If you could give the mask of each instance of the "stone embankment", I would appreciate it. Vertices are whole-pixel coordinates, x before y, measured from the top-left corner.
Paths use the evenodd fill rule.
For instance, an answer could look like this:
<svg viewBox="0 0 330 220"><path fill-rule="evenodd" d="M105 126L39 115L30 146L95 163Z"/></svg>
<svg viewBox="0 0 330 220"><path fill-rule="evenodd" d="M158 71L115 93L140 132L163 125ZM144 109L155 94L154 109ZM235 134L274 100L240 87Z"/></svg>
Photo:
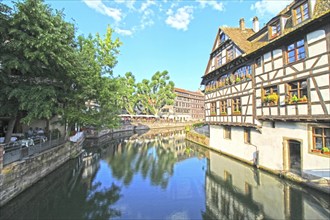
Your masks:
<svg viewBox="0 0 330 220"><path fill-rule="evenodd" d="M7 203L10 200L25 190L44 177L58 168L66 162L71 158L78 156L82 151L82 144L85 139L81 139L78 143L66 142L66 143L50 149L36 155L24 158L21 160L10 164L4 167L0 166L0 207ZM0 158L1 158L3 154L1 154Z"/></svg>
<svg viewBox="0 0 330 220"><path fill-rule="evenodd" d="M3 167L3 147L0 146L0 207L2 206L41 179L61 166L71 158L81 155L84 138L77 143L69 142L50 149L38 154L27 157ZM136 122L132 123L126 124L116 129L109 129L100 131L87 133L86 138L100 138L107 135L128 131L168 128L176 128L180 127L184 128L187 124L191 126L192 122L186 123L164 122Z"/></svg>

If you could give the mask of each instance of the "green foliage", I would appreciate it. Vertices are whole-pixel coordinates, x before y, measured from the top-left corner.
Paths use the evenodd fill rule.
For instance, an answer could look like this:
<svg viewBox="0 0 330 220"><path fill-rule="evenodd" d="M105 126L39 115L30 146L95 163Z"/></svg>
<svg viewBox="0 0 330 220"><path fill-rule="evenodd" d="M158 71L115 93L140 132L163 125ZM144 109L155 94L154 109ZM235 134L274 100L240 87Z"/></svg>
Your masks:
<svg viewBox="0 0 330 220"><path fill-rule="evenodd" d="M77 50L80 60L80 68L75 77L75 91L73 94L72 98L68 104L64 116L70 123L79 123L83 125L91 125L99 128L104 127L112 128L117 126L119 120L117 116L119 112L118 103L119 96L118 92L120 87L120 78L113 78L113 69L117 62L116 56L119 52L118 48L121 44L119 39L112 41L113 31L109 26L103 40L98 33L94 38L91 34L87 38L83 36L78 36Z"/></svg>
<svg viewBox="0 0 330 220"><path fill-rule="evenodd" d="M294 102L298 102L298 97L295 95L294 95L291 97L291 101Z"/></svg>
<svg viewBox="0 0 330 220"><path fill-rule="evenodd" d="M4 25L6 33L1 39L0 45L0 60L2 73L0 78L1 86L0 91L1 95L0 102L1 106L0 115L15 117L19 114L24 116L23 121L27 123L34 119L41 118L50 118L57 113L60 108L59 98L67 95L73 82L71 77L77 67L77 59L74 47L74 25L64 21L64 16L62 12L58 11L54 12L40 0L27 0L24 2L18 2L14 4L15 11L11 11L6 13ZM5 18L2 13L1 19Z"/></svg>
<svg viewBox="0 0 330 220"><path fill-rule="evenodd" d="M61 115L64 122L71 124L76 123L83 125L93 125L99 127L114 127L118 124L117 113L118 115L117 101L120 84L119 79L113 77L113 69L117 62L117 56L121 43L118 39L112 40L113 31L109 26L103 39L99 34L85 38L81 36L76 39L74 25L65 21L63 11L54 11L41 0L27 0L14 3L14 10L0 3L0 72L0 95L0 116L8 116L12 118L22 118L23 122L28 123L36 119L50 119L56 115ZM102 107L94 108L85 104L91 101Z"/></svg>
<svg viewBox="0 0 330 220"><path fill-rule="evenodd" d="M144 108L144 112L149 114L158 115L162 107L166 105L174 105L174 100L176 96L174 92L174 83L171 81L167 71L160 72L158 71L152 76L151 81L145 79L140 83L137 84L137 101L141 103Z"/></svg>
<svg viewBox="0 0 330 220"><path fill-rule="evenodd" d="M330 152L330 149L327 147L323 147L321 151L324 153L325 152Z"/></svg>
<svg viewBox="0 0 330 220"><path fill-rule="evenodd" d="M134 112L134 107L135 107L137 103L136 90L136 86L135 77L131 72L127 72L124 77L119 78L120 82L119 97L118 102L119 100L119 106L123 109L125 109L128 113L132 115L136 112Z"/></svg>
<svg viewBox="0 0 330 220"><path fill-rule="evenodd" d="M192 125L194 129L195 128L203 127L205 124L204 122L198 122L200 123L195 123Z"/></svg>

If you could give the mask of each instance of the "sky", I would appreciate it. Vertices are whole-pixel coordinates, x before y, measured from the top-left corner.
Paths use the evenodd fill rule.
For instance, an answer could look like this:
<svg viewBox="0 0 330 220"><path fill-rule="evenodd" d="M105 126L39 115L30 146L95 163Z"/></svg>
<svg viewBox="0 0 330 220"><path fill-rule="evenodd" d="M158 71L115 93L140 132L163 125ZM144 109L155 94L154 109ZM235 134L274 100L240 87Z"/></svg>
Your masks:
<svg viewBox="0 0 330 220"><path fill-rule="evenodd" d="M252 20L255 15L259 18L260 28L292 1L288 0L264 0L254 1L250 0L224 1L202 0L64 0L50 1L44 1L54 9L63 9L66 21L73 22L76 26L78 35L99 34L104 35L108 25L115 30L114 38L119 38L122 43L117 59L118 63L114 69L114 75L123 75L127 72L132 72L138 83L144 79L150 79L155 72L167 70L171 79L176 87L196 92L200 88L201 78L204 73L219 26L238 27L240 18L244 18L246 28L252 28Z"/></svg>

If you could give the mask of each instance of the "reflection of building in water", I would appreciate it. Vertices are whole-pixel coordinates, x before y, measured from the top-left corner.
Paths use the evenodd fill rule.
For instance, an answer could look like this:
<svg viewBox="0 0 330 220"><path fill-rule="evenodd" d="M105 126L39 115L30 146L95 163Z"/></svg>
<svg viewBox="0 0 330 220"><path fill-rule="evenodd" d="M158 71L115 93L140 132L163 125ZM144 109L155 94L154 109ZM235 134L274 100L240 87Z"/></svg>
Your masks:
<svg viewBox="0 0 330 220"><path fill-rule="evenodd" d="M205 151L201 150L200 145L193 144L192 142L189 142L189 146L187 146L186 135L185 130L182 130L182 128L172 129L156 129L148 131L148 132L137 137L133 136L129 140L125 140L126 144L125 148L132 145L127 145L134 143L134 146L140 146L147 145L155 147L159 147L173 154L177 161L179 161L195 156L202 158L206 156Z"/></svg>
<svg viewBox="0 0 330 220"><path fill-rule="evenodd" d="M92 178L96 172L99 168L99 159L100 155L97 153L89 152L85 152L83 156L84 168L82 176L83 179Z"/></svg>
<svg viewBox="0 0 330 220"><path fill-rule="evenodd" d="M210 157L209 168L206 177L206 211L204 214L204 218L223 219L261 219L265 218L274 219L326 219L330 214L329 206L319 210L322 205L322 197L312 195L303 191L303 189L299 189L294 185L290 186L281 183L281 179L274 178L274 176L264 173L238 162L210 151ZM326 201L324 204L328 204Z"/></svg>

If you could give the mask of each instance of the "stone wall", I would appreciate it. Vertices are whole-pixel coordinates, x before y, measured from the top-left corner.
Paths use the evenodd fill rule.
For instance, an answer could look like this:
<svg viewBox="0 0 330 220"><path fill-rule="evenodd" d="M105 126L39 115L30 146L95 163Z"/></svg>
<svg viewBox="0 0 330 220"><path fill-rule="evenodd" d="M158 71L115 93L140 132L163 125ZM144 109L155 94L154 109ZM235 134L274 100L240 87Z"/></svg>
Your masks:
<svg viewBox="0 0 330 220"><path fill-rule="evenodd" d="M71 158L75 157L81 153L82 149L82 144L84 140L79 141L81 142L75 143L68 142L43 152L34 156L29 157L20 161L15 162L6 166L1 170L0 179L0 206L2 206L29 187L53 171L59 167Z"/></svg>

